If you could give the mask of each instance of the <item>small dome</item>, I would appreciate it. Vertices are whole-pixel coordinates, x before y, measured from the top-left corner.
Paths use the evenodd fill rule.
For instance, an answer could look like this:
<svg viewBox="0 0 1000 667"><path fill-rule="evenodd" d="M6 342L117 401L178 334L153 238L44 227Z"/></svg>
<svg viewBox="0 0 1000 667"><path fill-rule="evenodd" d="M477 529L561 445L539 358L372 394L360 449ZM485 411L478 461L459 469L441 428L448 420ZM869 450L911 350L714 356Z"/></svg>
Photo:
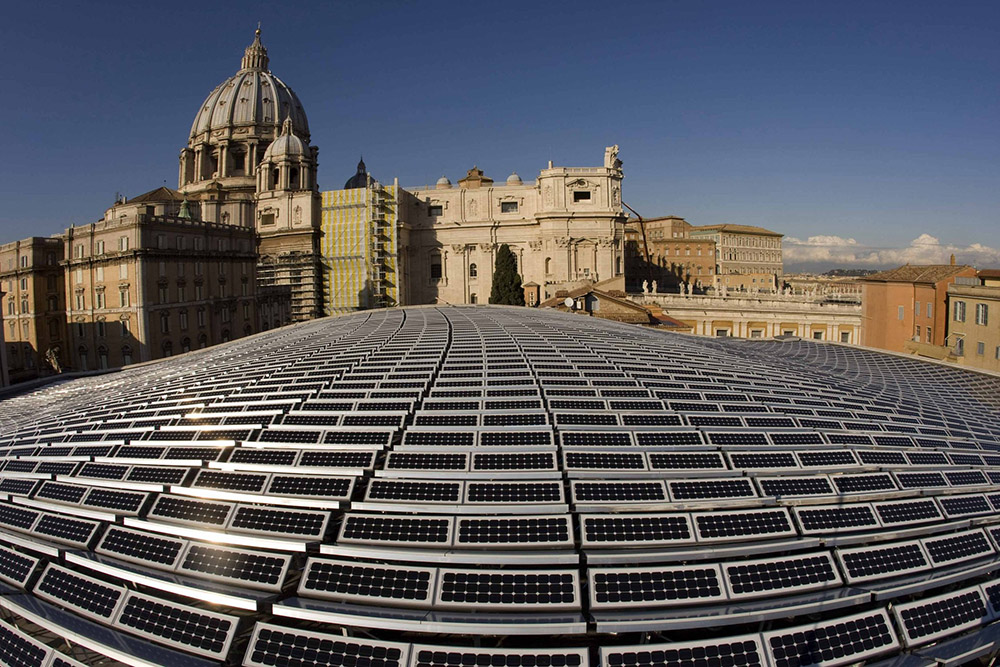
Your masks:
<svg viewBox="0 0 1000 667"><path fill-rule="evenodd" d="M286 118L283 124L281 135L269 145L263 156L263 161L271 161L286 158L311 158L311 151L308 145L298 136L294 134L292 118Z"/></svg>
<svg viewBox="0 0 1000 667"><path fill-rule="evenodd" d="M369 178L363 158L361 158L358 164L356 174L346 181L343 189L352 189L365 188L368 186Z"/></svg>
<svg viewBox="0 0 1000 667"><path fill-rule="evenodd" d="M451 188L452 184L450 180L445 176L443 175L436 181L436 188L441 189Z"/></svg>
<svg viewBox="0 0 1000 667"><path fill-rule="evenodd" d="M523 185L523 181L515 171L509 176L507 177L506 182L507 185Z"/></svg>

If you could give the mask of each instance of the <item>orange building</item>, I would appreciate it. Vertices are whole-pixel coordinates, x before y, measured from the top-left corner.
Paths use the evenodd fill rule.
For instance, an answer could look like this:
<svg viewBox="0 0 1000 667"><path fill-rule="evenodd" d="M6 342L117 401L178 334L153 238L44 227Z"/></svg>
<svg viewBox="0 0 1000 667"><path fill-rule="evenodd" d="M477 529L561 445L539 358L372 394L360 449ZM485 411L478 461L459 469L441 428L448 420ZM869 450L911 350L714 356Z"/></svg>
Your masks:
<svg viewBox="0 0 1000 667"><path fill-rule="evenodd" d="M957 277L976 277L976 271L972 266L951 264L947 265L907 265L862 278L862 314L861 345L899 352L914 351L913 343L944 346L947 333L947 291Z"/></svg>

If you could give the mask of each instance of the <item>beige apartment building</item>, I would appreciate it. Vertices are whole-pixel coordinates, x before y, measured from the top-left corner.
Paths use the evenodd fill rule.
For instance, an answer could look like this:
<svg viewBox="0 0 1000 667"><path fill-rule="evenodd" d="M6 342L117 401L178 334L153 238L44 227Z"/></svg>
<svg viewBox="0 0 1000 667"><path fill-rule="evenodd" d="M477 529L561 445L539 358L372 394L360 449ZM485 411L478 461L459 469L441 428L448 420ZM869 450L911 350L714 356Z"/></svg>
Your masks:
<svg viewBox="0 0 1000 667"><path fill-rule="evenodd" d="M752 291L773 291L780 288L780 279L783 273L781 241L783 235L757 226L730 224L695 226L689 230L689 238L711 240L715 245L715 260L716 286L721 289L732 289Z"/></svg>
<svg viewBox="0 0 1000 667"><path fill-rule="evenodd" d="M666 216L644 220L640 223L637 219L629 220L628 239L631 250L628 266L633 275L628 276L628 282L633 291L639 291L644 281L649 289L653 289L652 281L656 280L656 291L677 291L681 285L690 285L699 289L712 286L715 282L715 242L709 239L690 238L691 224L677 216ZM647 251L649 256L649 266L645 266Z"/></svg>
<svg viewBox="0 0 1000 667"><path fill-rule="evenodd" d="M502 243L512 249L524 285L537 284L538 294L527 296L541 301L552 297L559 290L575 288L587 282L603 281L624 274L624 216L621 211L622 166L617 146L606 148L603 167L560 167L549 163L534 182L525 183L515 172L499 185L474 166L455 188L444 176L431 188L408 188L399 195L401 302L405 304L440 303L454 304L487 303L491 292L494 256Z"/></svg>
<svg viewBox="0 0 1000 667"><path fill-rule="evenodd" d="M10 381L17 382L54 372L54 367L45 359L48 354L58 359L65 360L67 339L65 308L65 288L61 263L64 255L64 243L59 237L33 237L0 246L0 283L5 294L2 300L5 347Z"/></svg>
<svg viewBox="0 0 1000 667"><path fill-rule="evenodd" d="M947 344L955 354L957 363L976 368L1000 372L1000 271L983 271L974 279L957 279L947 290L949 318Z"/></svg>
<svg viewBox="0 0 1000 667"><path fill-rule="evenodd" d="M177 191L161 188L111 207L100 222L68 229L65 234L65 268L66 320L69 326L69 348L65 364L76 370L104 369L164 357L254 333L257 315L255 307L256 260L253 228L196 220L192 214L198 212L197 204L189 204Z"/></svg>
<svg viewBox="0 0 1000 667"><path fill-rule="evenodd" d="M863 322L861 344L867 346L898 352L908 352L941 358L940 350L946 346L948 319L948 291L958 278L975 278L977 272L972 266L952 265L906 265L858 279L862 286L862 312Z"/></svg>

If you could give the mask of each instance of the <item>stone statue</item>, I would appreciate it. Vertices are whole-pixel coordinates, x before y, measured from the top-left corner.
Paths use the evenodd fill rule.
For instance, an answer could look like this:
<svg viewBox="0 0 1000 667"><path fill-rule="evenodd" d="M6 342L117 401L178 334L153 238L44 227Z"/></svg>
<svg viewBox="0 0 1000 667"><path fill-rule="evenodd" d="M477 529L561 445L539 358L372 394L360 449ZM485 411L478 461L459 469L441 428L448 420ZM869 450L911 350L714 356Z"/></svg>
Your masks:
<svg viewBox="0 0 1000 667"><path fill-rule="evenodd" d="M657 281L653 280L655 281L652 281L652 291L653 293L657 293L658 292Z"/></svg>
<svg viewBox="0 0 1000 667"><path fill-rule="evenodd" d="M54 369L56 373L62 373L61 365L58 358L59 350L59 346L53 346L48 349L45 354L45 358L49 365Z"/></svg>
<svg viewBox="0 0 1000 667"><path fill-rule="evenodd" d="M617 145L606 148L604 167L611 169L617 169L623 165L618 158L619 146Z"/></svg>
<svg viewBox="0 0 1000 667"><path fill-rule="evenodd" d="M649 294L649 284L647 280L644 280L642 284L642 289L644 294Z"/></svg>

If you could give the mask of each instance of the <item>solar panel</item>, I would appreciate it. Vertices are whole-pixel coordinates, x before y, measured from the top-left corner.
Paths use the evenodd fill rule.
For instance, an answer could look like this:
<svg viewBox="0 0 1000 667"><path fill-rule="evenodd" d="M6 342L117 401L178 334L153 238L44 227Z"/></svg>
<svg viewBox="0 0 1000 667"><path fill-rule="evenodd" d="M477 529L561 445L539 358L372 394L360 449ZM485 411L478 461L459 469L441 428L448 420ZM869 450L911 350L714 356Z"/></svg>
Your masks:
<svg viewBox="0 0 1000 667"><path fill-rule="evenodd" d="M995 549L987 538L982 529L966 531L940 537L932 537L923 539L923 545L934 564L939 565L956 563L983 557L995 553Z"/></svg>
<svg viewBox="0 0 1000 667"><path fill-rule="evenodd" d="M592 609L615 609L619 608L682 605L720 601L726 599L726 590L722 582L722 575L719 565L688 565L642 568L635 567L621 568L588 568L588 585L590 593L590 605Z"/></svg>
<svg viewBox="0 0 1000 667"><path fill-rule="evenodd" d="M464 666L501 667L589 667L589 659L586 649L578 648L562 648L552 649L533 647L524 649L510 648L491 649L450 646L413 645L411 653L410 667L460 667Z"/></svg>
<svg viewBox="0 0 1000 667"><path fill-rule="evenodd" d="M848 616L762 633L765 649L773 667L798 667L808 665L841 665L859 662L899 649L899 643L887 613L883 608Z"/></svg>
<svg viewBox="0 0 1000 667"><path fill-rule="evenodd" d="M735 599L747 599L770 596L780 593L795 593L836 587L843 584L829 552L821 552L775 558L723 563L722 568L730 598Z"/></svg>
<svg viewBox="0 0 1000 667"><path fill-rule="evenodd" d="M349 513L344 516L337 541L339 543L374 544L394 544L410 546L448 546L452 540L453 519L435 516L390 516Z"/></svg>
<svg viewBox="0 0 1000 667"><path fill-rule="evenodd" d="M434 605L441 608L504 609L571 610L580 608L580 587L578 573L574 570L508 570L498 571L441 569L439 582Z"/></svg>
<svg viewBox="0 0 1000 667"><path fill-rule="evenodd" d="M569 548L573 546L573 532L569 517L565 515L547 515L543 516L529 516L507 517L502 516L460 517L456 519L454 545L483 548L522 548L526 547L549 548L561 546Z"/></svg>
<svg viewBox="0 0 1000 667"><path fill-rule="evenodd" d="M226 655L235 633L239 618L176 603L132 591L128 591L113 626L164 644L202 655L218 658Z"/></svg>
<svg viewBox="0 0 1000 667"><path fill-rule="evenodd" d="M657 643L627 646L605 646L600 649L600 667L648 667L655 665L666 667L761 667L768 665L760 635L753 634L684 642Z"/></svg>
<svg viewBox="0 0 1000 667"><path fill-rule="evenodd" d="M835 553L848 580L852 584L926 570L931 567L931 561L919 540L881 545L837 549Z"/></svg>
<svg viewBox="0 0 1000 667"><path fill-rule="evenodd" d="M437 575L435 568L422 568L407 566L389 566L379 564L316 558L310 558L305 567L298 591L301 596L376 604L408 606L430 606Z"/></svg>
<svg viewBox="0 0 1000 667"><path fill-rule="evenodd" d="M365 638L345 637L339 634L329 634L291 628L258 622L255 626L247 648L243 664L249 667L305 667L313 665L355 665L359 667L406 667L411 645L404 643L379 641Z"/></svg>
<svg viewBox="0 0 1000 667"><path fill-rule="evenodd" d="M73 610L77 613L102 622L109 623L113 621L120 607L127 590L122 586L116 586L97 579L79 574L71 570L49 563L33 590L36 596Z"/></svg>
<svg viewBox="0 0 1000 667"><path fill-rule="evenodd" d="M694 531L691 516L685 513L675 514L645 514L581 515L580 518L583 532L582 541L584 548L619 547L643 545L652 546L671 544L684 544L694 542Z"/></svg>
<svg viewBox="0 0 1000 667"><path fill-rule="evenodd" d="M697 540L702 541L738 541L755 539L765 537L793 537L797 535L787 510L783 508L771 509L735 511L699 512L692 514L695 525Z"/></svg>
<svg viewBox="0 0 1000 667"><path fill-rule="evenodd" d="M985 623L989 614L985 595L979 586L955 591L911 602L893 605L893 613L901 630L904 642L908 647L917 646L973 628Z"/></svg>
<svg viewBox="0 0 1000 667"><path fill-rule="evenodd" d="M847 505L835 505L804 507L795 507L793 510L803 535L816 534L832 534L862 530L871 530L881 526L871 505L858 503Z"/></svg>

